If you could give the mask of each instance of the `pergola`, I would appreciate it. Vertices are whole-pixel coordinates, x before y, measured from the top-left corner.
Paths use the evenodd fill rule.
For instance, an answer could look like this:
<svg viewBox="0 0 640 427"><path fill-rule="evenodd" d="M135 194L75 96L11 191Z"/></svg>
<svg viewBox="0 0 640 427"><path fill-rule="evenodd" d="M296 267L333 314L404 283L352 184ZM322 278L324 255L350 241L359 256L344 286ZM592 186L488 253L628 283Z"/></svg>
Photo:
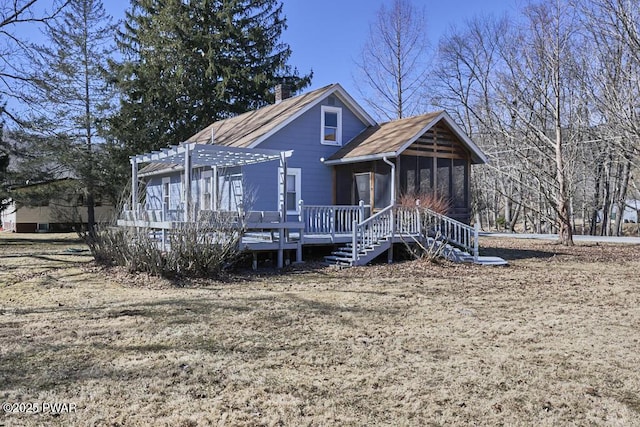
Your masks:
<svg viewBox="0 0 640 427"><path fill-rule="evenodd" d="M242 166L279 160L279 206L281 210L283 221L285 221L287 209L286 202L286 182L287 170L286 159L292 155L293 151L282 151L265 149L229 147L191 142L178 145L152 152L129 157L132 168L132 207L137 206L138 196L138 166L143 163L160 163L178 165L184 165L185 185L184 192L185 196L184 217L188 221L190 217L191 195L191 181L192 169L198 167L211 167L215 169L225 167Z"/></svg>

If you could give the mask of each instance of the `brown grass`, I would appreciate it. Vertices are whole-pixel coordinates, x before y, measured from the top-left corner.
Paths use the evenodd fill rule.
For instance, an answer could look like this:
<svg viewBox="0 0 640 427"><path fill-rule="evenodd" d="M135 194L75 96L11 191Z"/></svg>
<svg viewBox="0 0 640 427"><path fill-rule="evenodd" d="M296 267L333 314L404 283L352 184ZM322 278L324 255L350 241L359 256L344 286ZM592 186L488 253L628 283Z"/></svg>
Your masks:
<svg viewBox="0 0 640 427"><path fill-rule="evenodd" d="M483 239L484 254L510 258L511 267L497 268L416 261L335 271L310 265L284 274L240 275L234 283L203 281L175 284L145 276L95 268L87 252L69 252L69 248L83 249L80 243L63 239L30 241L2 233L0 244L0 402L66 402L78 405L75 414L0 414L0 425L200 426L209 425L588 425L640 426L640 282L640 246L580 245L568 249L548 242Z"/></svg>

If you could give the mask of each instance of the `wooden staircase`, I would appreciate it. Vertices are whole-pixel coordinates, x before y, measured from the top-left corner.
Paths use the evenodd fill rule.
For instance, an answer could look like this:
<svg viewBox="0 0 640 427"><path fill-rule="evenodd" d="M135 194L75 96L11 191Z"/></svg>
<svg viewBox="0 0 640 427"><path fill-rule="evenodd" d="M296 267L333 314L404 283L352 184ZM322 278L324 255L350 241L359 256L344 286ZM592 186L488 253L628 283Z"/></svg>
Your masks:
<svg viewBox="0 0 640 427"><path fill-rule="evenodd" d="M336 266L343 267L358 265L365 265L386 251L390 249L392 243L390 239L382 238L379 241L368 246L357 247L357 256L354 260L353 251L353 243L348 243L344 246L333 252L330 256L326 256L325 260L328 264Z"/></svg>
<svg viewBox="0 0 640 427"><path fill-rule="evenodd" d="M455 262L465 262L496 265L503 265L507 263L503 260L489 259L483 261L483 257L479 257L478 244L478 229L467 225L425 208L407 208L391 205L360 223L354 220L352 241L324 258L328 264L342 267L364 265L372 261L386 251L390 250L394 242L404 242L419 241L437 248L438 252L445 258ZM428 230L427 236L423 236L424 230Z"/></svg>

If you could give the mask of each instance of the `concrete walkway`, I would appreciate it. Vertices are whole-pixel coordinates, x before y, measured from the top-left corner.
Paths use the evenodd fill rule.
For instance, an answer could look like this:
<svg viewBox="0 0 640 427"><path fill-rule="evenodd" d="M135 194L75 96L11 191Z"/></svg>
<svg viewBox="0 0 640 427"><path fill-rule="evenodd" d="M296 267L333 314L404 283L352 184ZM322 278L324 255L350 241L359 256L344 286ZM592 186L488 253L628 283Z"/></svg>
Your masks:
<svg viewBox="0 0 640 427"><path fill-rule="evenodd" d="M640 237L628 237L606 236L573 235L574 242L589 242L625 244L640 244ZM485 232L480 232L478 235L488 237L506 238L527 239L554 240L558 240L558 234L543 234L521 233L507 233Z"/></svg>

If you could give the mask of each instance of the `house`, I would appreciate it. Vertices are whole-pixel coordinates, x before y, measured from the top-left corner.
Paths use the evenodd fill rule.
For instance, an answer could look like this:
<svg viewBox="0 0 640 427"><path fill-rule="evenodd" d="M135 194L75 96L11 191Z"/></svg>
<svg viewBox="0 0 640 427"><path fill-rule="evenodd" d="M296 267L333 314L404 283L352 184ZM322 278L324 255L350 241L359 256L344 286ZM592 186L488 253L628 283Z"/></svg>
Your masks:
<svg viewBox="0 0 640 427"><path fill-rule="evenodd" d="M43 232L67 232L75 230L79 226L87 226L87 210L82 196L74 191L76 179L68 178L63 178L44 182L24 185L13 190L17 192L28 192L30 201L29 206L17 204L14 200L8 200L6 208L0 214L0 230L24 233ZM104 203L98 198L95 209L96 221L108 223L116 216L116 210L113 205Z"/></svg>
<svg viewBox="0 0 640 427"><path fill-rule="evenodd" d="M295 235L295 241L278 240L279 257L290 243L299 253L302 244L351 242L357 227L371 216L384 217L401 194L436 193L451 202L450 217L459 224L469 224L471 210L470 165L487 163L485 155L446 112L442 111L379 124L337 83L298 96L288 97L286 91L278 87L275 104L212 124L179 145L156 152L131 157L133 179L131 207L118 224L127 226L154 223L158 229L171 230L173 223L195 219L201 211L280 212L279 222L287 225L284 235ZM145 185L144 195L139 193L140 181Z"/></svg>
<svg viewBox="0 0 640 427"><path fill-rule="evenodd" d="M625 204L621 219L623 223L639 223L640 207L640 200L634 199L626 199ZM615 220L618 211L617 206L613 206L612 211L612 219Z"/></svg>

